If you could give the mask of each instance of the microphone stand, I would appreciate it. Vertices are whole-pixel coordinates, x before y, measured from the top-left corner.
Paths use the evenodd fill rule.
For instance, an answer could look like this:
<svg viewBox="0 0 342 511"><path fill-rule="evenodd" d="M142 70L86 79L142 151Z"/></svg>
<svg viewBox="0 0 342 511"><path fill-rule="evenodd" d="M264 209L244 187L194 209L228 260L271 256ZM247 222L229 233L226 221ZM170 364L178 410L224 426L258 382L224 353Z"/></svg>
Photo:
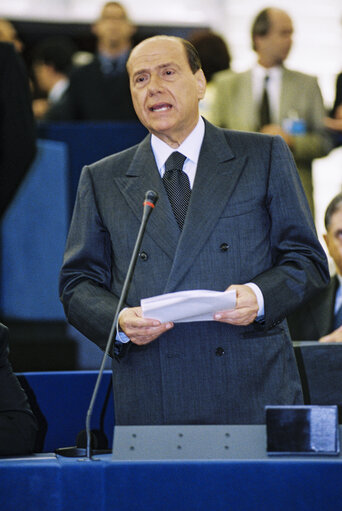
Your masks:
<svg viewBox="0 0 342 511"><path fill-rule="evenodd" d="M150 190L146 192L145 199L143 204L144 208L140 228L138 233L128 269L114 317L99 371L91 399L86 418L86 432L87 444L85 456L86 460L95 460L92 456L91 435L90 424L94 406L102 378L106 360L111 348L116 327L119 315L128 293L133 274L146 227L149 217L158 199L158 196L156 192ZM81 450L77 448L75 456L83 456L78 452ZM63 455L63 448L57 452Z"/></svg>

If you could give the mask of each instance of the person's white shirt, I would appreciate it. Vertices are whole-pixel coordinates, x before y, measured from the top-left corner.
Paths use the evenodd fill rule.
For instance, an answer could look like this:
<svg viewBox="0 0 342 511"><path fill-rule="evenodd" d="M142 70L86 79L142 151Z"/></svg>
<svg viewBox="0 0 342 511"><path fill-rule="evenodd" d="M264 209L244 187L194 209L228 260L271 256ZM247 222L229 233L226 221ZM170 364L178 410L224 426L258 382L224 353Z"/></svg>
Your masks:
<svg viewBox="0 0 342 511"><path fill-rule="evenodd" d="M53 104L57 102L62 96L68 87L69 85L69 81L67 78L63 78L56 82L56 83L49 92L48 97L48 99L49 103Z"/></svg>
<svg viewBox="0 0 342 511"><path fill-rule="evenodd" d="M267 90L269 101L271 122L278 124L280 123L279 115L282 74L283 71L282 66L275 66L270 68L266 68L257 63L252 69L252 89L254 102L258 105L260 105L264 87L265 76L268 76L267 86Z"/></svg>

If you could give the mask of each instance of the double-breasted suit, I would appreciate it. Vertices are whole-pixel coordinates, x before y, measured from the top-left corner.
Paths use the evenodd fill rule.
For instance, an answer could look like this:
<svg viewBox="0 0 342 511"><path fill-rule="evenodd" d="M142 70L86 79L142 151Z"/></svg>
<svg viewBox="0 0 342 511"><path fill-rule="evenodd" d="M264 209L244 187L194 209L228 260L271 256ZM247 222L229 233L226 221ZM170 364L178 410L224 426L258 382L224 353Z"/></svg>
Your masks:
<svg viewBox="0 0 342 511"><path fill-rule="evenodd" d="M281 138L222 130L207 123L188 210L182 233L178 228L152 153L149 136L136 146L83 169L61 273L60 293L69 322L104 349L139 227L145 191L152 189L158 193L159 199L149 221L127 299L126 306L139 306L141 298L188 289L208 289L223 291L231 284L257 283L263 294L265 306L264 322L242 327L212 321L178 324L150 344L139 346L129 342L113 360L115 411L117 424L167 424L262 423L265 404L300 403L302 399L300 382L285 318L301 301L326 284L328 275L325 255L317 239L309 210L292 157Z"/></svg>

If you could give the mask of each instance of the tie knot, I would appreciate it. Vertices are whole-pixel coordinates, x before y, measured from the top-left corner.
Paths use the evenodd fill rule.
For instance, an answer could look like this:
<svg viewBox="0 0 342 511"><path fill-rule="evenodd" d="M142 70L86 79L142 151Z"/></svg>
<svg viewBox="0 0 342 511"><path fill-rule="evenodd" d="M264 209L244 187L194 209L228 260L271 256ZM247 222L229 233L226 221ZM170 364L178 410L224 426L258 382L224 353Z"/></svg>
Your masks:
<svg viewBox="0 0 342 511"><path fill-rule="evenodd" d="M184 155L177 151L176 151L172 153L171 154L165 163L165 172L169 171L180 170L180 172L183 168L184 162L186 158Z"/></svg>

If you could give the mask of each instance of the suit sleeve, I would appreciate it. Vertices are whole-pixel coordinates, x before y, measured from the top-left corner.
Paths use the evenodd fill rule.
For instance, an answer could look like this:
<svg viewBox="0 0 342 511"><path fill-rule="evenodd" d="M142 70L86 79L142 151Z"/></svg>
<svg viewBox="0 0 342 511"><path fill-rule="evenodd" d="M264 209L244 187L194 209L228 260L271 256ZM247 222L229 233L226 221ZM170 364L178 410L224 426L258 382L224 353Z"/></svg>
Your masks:
<svg viewBox="0 0 342 511"><path fill-rule="evenodd" d="M101 349L105 348L119 298L110 291L111 277L111 246L109 234L103 223L97 208L96 200L89 168L85 167L82 172L72 220L69 232L60 279L60 296L67 317L70 323L87 337L97 344Z"/></svg>
<svg viewBox="0 0 342 511"><path fill-rule="evenodd" d="M326 156L332 147L331 140L324 127L323 122L326 113L321 92L316 78L310 76L306 82L306 88L305 92L306 102L306 108L305 119L307 127L307 131L305 135L294 136L294 140L293 151L294 157L299 164L301 160L306 161Z"/></svg>
<svg viewBox="0 0 342 511"><path fill-rule="evenodd" d="M337 77L336 81L336 85L335 98L333 107L331 115L332 115L333 118L335 116L335 112L338 106L342 104L342 73L340 73Z"/></svg>
<svg viewBox="0 0 342 511"><path fill-rule="evenodd" d="M265 324L266 328L276 325L298 306L314 295L329 282L329 272L325 253L317 238L315 228L292 155L286 144L281 137L274 137L270 153L268 183L266 203L270 219L270 246L272 261L272 267L252 280L260 287L264 297L265 317Z"/></svg>

